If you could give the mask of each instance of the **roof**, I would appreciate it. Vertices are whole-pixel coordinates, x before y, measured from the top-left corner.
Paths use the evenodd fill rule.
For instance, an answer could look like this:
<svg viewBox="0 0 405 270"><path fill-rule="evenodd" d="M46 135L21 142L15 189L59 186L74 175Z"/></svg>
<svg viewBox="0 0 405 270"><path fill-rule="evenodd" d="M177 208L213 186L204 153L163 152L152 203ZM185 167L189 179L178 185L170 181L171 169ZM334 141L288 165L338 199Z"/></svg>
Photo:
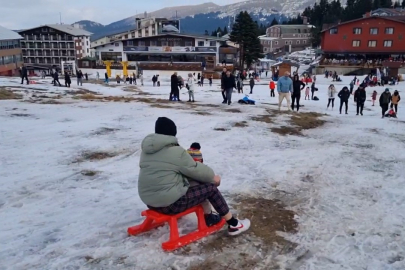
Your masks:
<svg viewBox="0 0 405 270"><path fill-rule="evenodd" d="M333 24L335 25L328 27L326 27L320 32L324 32L331 29L331 28L338 27L342 25L349 24L355 22L361 21L364 20L376 19L380 19L392 21L401 23L405 23L405 21L403 21L399 19L395 19L390 17L380 16L371 16L369 17L365 17L348 21L336 24Z"/></svg>
<svg viewBox="0 0 405 270"><path fill-rule="evenodd" d="M299 24L295 25L275 25L268 28L268 29L275 28L280 28L282 34L293 33L302 33L301 31L303 30L315 28L315 26L308 24ZM267 33L267 30L266 31Z"/></svg>
<svg viewBox="0 0 405 270"><path fill-rule="evenodd" d="M93 47L91 48L95 48L97 47L115 43L115 42L119 42L129 40L137 40L141 39L150 38L160 37L172 35L172 36L189 37L200 39L206 39L218 41L226 41L226 39L222 37L218 37L201 35L188 34L174 33L164 33L162 34L145 37L132 38L123 39L119 39L108 42L104 44L100 44Z"/></svg>
<svg viewBox="0 0 405 270"><path fill-rule="evenodd" d="M0 40L8 40L23 39L23 37L21 36L16 32L5 28L1 26L0 27Z"/></svg>
<svg viewBox="0 0 405 270"><path fill-rule="evenodd" d="M272 67L279 66L282 64L289 64L290 66L299 67L301 66L299 64L288 60L284 60L284 61L276 63L277 64L272 65Z"/></svg>
<svg viewBox="0 0 405 270"><path fill-rule="evenodd" d="M401 9L389 8L379 8L370 12L371 14L376 13L378 13L377 14L381 12L381 13L385 13L394 15L398 16L403 15L405 14L405 10Z"/></svg>
<svg viewBox="0 0 405 270"><path fill-rule="evenodd" d="M263 40L276 40L279 38L273 37L267 37L266 35L262 35L258 37L260 38L258 39Z"/></svg>
<svg viewBox="0 0 405 270"><path fill-rule="evenodd" d="M73 36L89 36L93 34L93 33L87 31L82 29L76 28L70 25L66 24L45 24L47 25L43 25L36 27L28 29L20 30L19 33L38 28L43 27L49 27L54 29L60 31L64 32Z"/></svg>

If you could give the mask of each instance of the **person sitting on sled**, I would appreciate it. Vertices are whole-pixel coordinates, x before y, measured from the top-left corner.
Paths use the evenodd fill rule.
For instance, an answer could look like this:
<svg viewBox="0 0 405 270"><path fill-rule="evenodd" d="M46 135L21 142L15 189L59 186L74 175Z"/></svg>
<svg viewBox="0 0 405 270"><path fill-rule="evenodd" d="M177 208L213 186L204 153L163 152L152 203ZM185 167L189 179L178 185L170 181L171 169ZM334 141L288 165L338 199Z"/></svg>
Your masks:
<svg viewBox="0 0 405 270"><path fill-rule="evenodd" d="M184 148L179 145L176 137L177 133L177 128L175 124L171 119L164 117L159 117L155 124L155 133L146 136L142 142L141 148L142 150L140 158L140 170L138 180L138 193L141 199L147 206L150 209L166 215L174 215L183 212L192 207L199 205L208 200L220 216L216 215L209 211L205 212L206 222L208 226L214 225L221 221L221 217L225 219L228 224L228 233L232 236L237 235L249 229L250 225L250 220L246 219L242 220L234 218L229 210L228 205L218 188L221 182L221 177L214 174L213 170L205 164L195 161ZM190 180L196 181L197 185L191 186Z"/></svg>
<svg viewBox="0 0 405 270"><path fill-rule="evenodd" d="M391 108L387 114L385 114L385 117L392 118L397 118L395 111Z"/></svg>

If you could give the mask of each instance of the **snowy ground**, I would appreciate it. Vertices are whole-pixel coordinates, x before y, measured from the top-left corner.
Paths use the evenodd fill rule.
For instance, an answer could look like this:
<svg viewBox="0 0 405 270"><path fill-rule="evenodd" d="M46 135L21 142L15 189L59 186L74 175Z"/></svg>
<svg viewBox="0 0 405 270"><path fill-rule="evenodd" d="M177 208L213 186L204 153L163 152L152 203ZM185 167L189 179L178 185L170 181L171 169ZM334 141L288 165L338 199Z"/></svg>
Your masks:
<svg viewBox="0 0 405 270"><path fill-rule="evenodd" d="M195 141L201 142L204 159L223 179L220 188L230 202L238 195L281 199L288 209L295 212L299 226L297 234L282 234L286 239L297 244L295 251L275 256L270 260L264 256L255 267L243 269L270 269L270 265L278 265L280 269L310 269L314 270L359 269L376 270L405 269L405 179L404 175L405 153L405 109L400 102L398 119L380 119L380 106L371 107L371 89L367 89L368 100L363 116L356 116L353 99L349 103L349 115L339 115L337 98L334 110L326 110L326 89L331 80L318 75L319 101L302 100L302 112L314 112L327 113L325 126L303 132L305 136L283 136L268 129L288 125L289 114L285 112L274 117L274 123L269 124L250 120L252 116L267 114L266 109L275 109L276 98L270 98L266 79L258 82L251 97L259 103L255 106L243 106L235 103L242 95L234 94L234 105L220 105L221 99L217 84L196 89L196 106L192 108L185 104L163 104L134 101L126 102L95 102L76 99L64 94L65 88L52 87L47 80L22 88L17 79L0 78L0 88L6 86L22 93L26 102L18 100L0 100L0 129L0 269L184 269L204 258L204 253L164 253L159 246L168 236L168 228L164 227L139 237L127 237L126 228L142 221L139 213L146 208L137 196L138 166L141 140L154 130L154 122L158 116L169 116L177 124L179 141L185 148ZM81 88L112 96L168 98L168 78L162 78L162 87L154 89L149 81L137 92L123 91L123 87L107 87L99 84L85 83ZM116 156L102 160L88 161L83 158L83 152L104 151ZM57 104L42 104L41 95L55 98ZM183 227L195 226L195 220L191 217L182 222ZM343 82L335 83L339 90L351 80L345 76ZM405 99L404 82L396 87ZM235 122L247 121L247 127L234 127ZM191 250L199 250L204 242L191 245ZM250 246L243 244L234 247L236 251ZM218 103L219 107L199 106ZM186 92L182 91L182 99L187 100ZM376 87L379 94L385 89Z"/></svg>

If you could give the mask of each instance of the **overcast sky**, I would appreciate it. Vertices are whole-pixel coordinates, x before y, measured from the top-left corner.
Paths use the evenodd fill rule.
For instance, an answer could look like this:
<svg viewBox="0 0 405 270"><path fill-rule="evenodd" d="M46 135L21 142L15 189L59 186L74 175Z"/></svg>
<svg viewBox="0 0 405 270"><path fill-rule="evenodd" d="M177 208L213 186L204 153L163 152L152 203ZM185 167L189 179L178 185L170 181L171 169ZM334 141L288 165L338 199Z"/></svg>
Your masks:
<svg viewBox="0 0 405 270"><path fill-rule="evenodd" d="M62 22L68 24L81 20L90 20L104 24L108 24L134 15L145 11L150 12L169 6L173 6L195 4L199 4L209 2L213 2L220 5L224 5L244 1L242 0L151 0L149 1L141 0L45 0L0 0L0 6L1 12L0 21L0 25L7 28L15 30L29 28L44 24L59 23L59 11L62 15Z"/></svg>

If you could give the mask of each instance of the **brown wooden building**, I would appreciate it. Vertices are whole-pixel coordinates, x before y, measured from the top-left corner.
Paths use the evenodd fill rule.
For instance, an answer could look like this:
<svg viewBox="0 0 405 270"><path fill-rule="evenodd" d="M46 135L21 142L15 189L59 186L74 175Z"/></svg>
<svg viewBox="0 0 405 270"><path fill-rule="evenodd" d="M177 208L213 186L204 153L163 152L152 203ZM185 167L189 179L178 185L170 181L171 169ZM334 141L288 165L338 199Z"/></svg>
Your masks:
<svg viewBox="0 0 405 270"><path fill-rule="evenodd" d="M20 40L22 37L17 33L13 31L7 29L0 26L0 76L10 76L19 75L19 68L23 66L22 58L22 54L20 46Z"/></svg>

